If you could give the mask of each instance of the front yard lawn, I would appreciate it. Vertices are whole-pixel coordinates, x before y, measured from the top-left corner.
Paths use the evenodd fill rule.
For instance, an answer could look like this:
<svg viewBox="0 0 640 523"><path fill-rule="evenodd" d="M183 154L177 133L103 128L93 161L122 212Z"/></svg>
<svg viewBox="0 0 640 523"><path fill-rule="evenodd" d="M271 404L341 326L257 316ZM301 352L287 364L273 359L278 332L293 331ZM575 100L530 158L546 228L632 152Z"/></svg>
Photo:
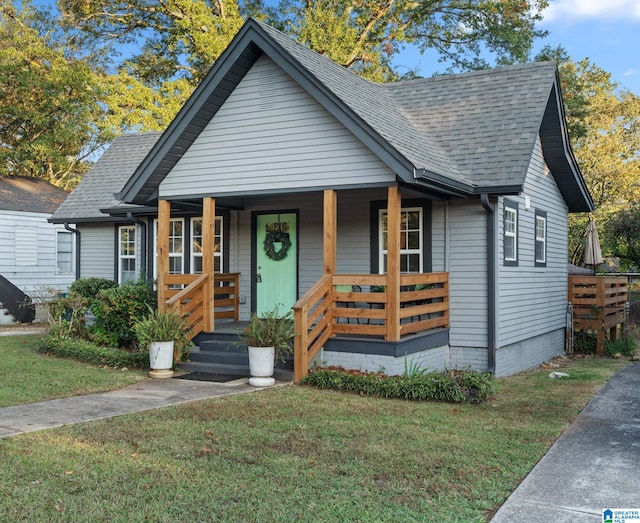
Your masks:
<svg viewBox="0 0 640 523"><path fill-rule="evenodd" d="M118 389L145 379L145 373L140 371L127 371L101 368L72 360L47 357L37 353L36 349L44 336L37 335L0 336L0 360L4 364L0 376L0 407L15 405L96 392Z"/></svg>
<svg viewBox="0 0 640 523"><path fill-rule="evenodd" d="M498 392L480 405L378 399L346 393L294 386L205 401L0 440L3 473L0 477L0 512L6 521L56 522L202 521L231 522L248 521L361 522L414 521L463 522L486 521L607 379L628 361L584 358L570 361L561 371L570 373L571 379L549 380L549 369L540 369L498 381Z"/></svg>

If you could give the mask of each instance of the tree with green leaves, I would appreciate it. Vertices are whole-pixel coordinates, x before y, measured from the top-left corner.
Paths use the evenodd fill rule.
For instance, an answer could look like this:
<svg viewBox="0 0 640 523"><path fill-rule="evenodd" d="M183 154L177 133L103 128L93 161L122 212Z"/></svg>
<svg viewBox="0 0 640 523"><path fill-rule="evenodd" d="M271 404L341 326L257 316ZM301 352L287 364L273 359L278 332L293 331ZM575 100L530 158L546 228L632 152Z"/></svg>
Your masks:
<svg viewBox="0 0 640 523"><path fill-rule="evenodd" d="M411 0L283 0L279 5L263 4L261 0L147 0L58 0L59 20L52 14L33 9L26 0L19 12L10 0L0 0L1 31L0 38L0 132L4 132L0 153L0 166L5 172L42 176L64 187L71 187L88 167L91 155L120 133L164 129L171 120L250 15L274 25L315 50L371 80L388 81L400 77L392 67L392 58L405 45L415 45L424 50L434 48L453 70L477 69L490 66L482 56L491 55L498 64L526 61L534 39L545 34L534 27L548 0L432 0L424 3Z"/></svg>
<svg viewBox="0 0 640 523"><path fill-rule="evenodd" d="M435 50L440 57L440 61L449 64L448 72L482 69L492 66L484 56L492 56L497 66L528 61L534 40L547 34L534 26L541 18L541 12L549 3L545 0L436 0L425 2L405 0L282 0L277 8L268 9L268 22L293 36L299 41L365 77L377 81L396 80L398 75L391 65L392 58L406 45L416 45L421 51Z"/></svg>
<svg viewBox="0 0 640 523"><path fill-rule="evenodd" d="M59 5L67 25L78 30L95 45L139 44L140 48L127 62L130 73L148 85L158 85L172 78L181 77L197 84L226 47L248 15L264 20L294 37L300 42L371 79L391 80L397 77L390 60L404 45L413 44L423 50L433 49L456 70L481 69L489 66L483 54L493 55L497 64L527 61L533 41L545 33L534 27L549 0L434 0L427 2L408 0L282 0L280 4L269 6L257 0L240 4L233 0L174 0L159 2L144 0L94 0L60 0Z"/></svg>
<svg viewBox="0 0 640 523"><path fill-rule="evenodd" d="M604 238L610 250L610 254L620 260L620 269L636 272L640 269L640 202L634 202L625 209L612 215L607 222L604 231Z"/></svg>
<svg viewBox="0 0 640 523"><path fill-rule="evenodd" d="M105 143L93 123L99 113L100 85L90 63L85 60L70 58L55 33L55 29L42 14L28 8L20 13L6 0L0 3L0 170L1 174L34 176L43 178L63 188L72 188L89 166L87 159L95 149Z"/></svg>
<svg viewBox="0 0 640 523"><path fill-rule="evenodd" d="M586 59L576 62L572 61L563 49L546 49L536 58L543 59L553 58L558 61L571 143L577 160L596 205L595 218L600 230L615 229L609 224L620 213L634 213L633 206L640 198L640 97L631 92L618 89L618 85L611 80L611 75ZM588 215L572 215L570 225L570 258L573 263L579 263L582 257ZM603 240L603 254L619 256L623 250L619 241L608 233L601 236Z"/></svg>

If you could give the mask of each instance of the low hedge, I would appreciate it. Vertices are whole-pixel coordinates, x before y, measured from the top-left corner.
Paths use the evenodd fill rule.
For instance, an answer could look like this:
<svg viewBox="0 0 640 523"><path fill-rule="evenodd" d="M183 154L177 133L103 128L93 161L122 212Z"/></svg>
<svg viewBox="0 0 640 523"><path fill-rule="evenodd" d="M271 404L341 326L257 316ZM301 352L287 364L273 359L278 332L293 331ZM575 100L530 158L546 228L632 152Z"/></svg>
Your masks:
<svg viewBox="0 0 640 523"><path fill-rule="evenodd" d="M147 369L149 366L149 355L147 351L137 352L130 352L123 350L98 346L86 341L72 338L64 338L53 336L47 336L43 340L38 348L39 352L49 355L66 358L72 358L84 362L100 366L105 366L115 368L121 368L125 367L130 368Z"/></svg>
<svg viewBox="0 0 640 523"><path fill-rule="evenodd" d="M428 400L445 401L459 403L478 403L486 399L495 389L495 381L490 373L464 370L447 370L440 372L427 372L404 376L388 376L382 373L370 373L348 370L338 367L318 368L311 372L303 379L301 383L323 389L331 389L352 392L369 396L423 401Z"/></svg>

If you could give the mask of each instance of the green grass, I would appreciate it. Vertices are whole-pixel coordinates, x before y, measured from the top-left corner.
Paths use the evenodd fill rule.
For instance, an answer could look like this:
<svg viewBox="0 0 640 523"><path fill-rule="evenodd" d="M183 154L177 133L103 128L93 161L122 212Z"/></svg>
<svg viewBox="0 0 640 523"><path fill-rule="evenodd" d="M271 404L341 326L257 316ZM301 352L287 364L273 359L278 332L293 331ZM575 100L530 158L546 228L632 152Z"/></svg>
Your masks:
<svg viewBox="0 0 640 523"><path fill-rule="evenodd" d="M304 387L287 387L179 406L0 440L0 458L4 467L0 480L0 511L5 521L58 522L202 521L407 522L417 521L460 522L486 521L605 381L628 361L588 358L575 360L561 370L570 374L570 380L549 380L549 370L539 370L500 380L498 392L481 405L416 402L381 399Z"/></svg>
<svg viewBox="0 0 640 523"><path fill-rule="evenodd" d="M38 335L19 335L0 337L0 359L3 363L3 369L0 375L0 407L35 402L50 399L117 389L137 382L145 378L145 373L138 371L126 371L101 368L72 360L48 357L37 353L36 349L42 337Z"/></svg>

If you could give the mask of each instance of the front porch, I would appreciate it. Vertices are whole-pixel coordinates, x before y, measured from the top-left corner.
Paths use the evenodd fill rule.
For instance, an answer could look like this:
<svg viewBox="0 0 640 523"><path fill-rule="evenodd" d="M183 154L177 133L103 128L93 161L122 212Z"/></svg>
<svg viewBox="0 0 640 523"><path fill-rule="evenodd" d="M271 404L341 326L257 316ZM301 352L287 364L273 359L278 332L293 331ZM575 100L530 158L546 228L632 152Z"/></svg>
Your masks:
<svg viewBox="0 0 640 523"><path fill-rule="evenodd" d="M340 350L347 351L350 343L355 352L362 351L363 340L374 341L379 351L382 342L394 347L394 353L411 336L414 342L418 334L437 333L441 339L449 324L449 285L447 272L400 273L401 219L401 195L399 186L392 186L387 189L386 274L337 274L336 265L337 208L336 191L325 189L323 197L323 274L293 305L295 328L294 349L294 381L298 382L307 374L310 363L323 347L333 340L340 339ZM169 228L171 205L167 199L158 202L158 305L160 309L176 309L187 315L194 337L202 333L215 333L219 320L240 320L240 273L214 273L212 249L215 217L215 199L206 196L202 201L202 274L169 274ZM392 350L384 347L383 352Z"/></svg>

